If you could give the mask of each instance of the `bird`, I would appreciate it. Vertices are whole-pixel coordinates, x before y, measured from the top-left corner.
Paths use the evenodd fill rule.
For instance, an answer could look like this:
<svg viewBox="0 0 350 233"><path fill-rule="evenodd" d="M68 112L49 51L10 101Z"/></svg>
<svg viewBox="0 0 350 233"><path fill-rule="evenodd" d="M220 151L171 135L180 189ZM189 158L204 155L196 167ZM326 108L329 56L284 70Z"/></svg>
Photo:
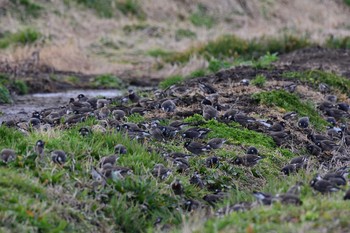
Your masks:
<svg viewBox="0 0 350 233"><path fill-rule="evenodd" d="M2 149L0 153L0 158L2 162L6 163L6 164L15 160L16 159L16 155L15 151L11 149L5 149L7 148L3 149Z"/></svg>
<svg viewBox="0 0 350 233"><path fill-rule="evenodd" d="M166 168L163 164L156 164L153 169L152 171L152 175L155 177L157 177L161 179L162 180L166 179L172 172L171 169Z"/></svg>
<svg viewBox="0 0 350 233"><path fill-rule="evenodd" d="M295 195L299 195L301 190L301 186L305 185L304 184L303 182L299 181L297 182L296 183L296 184L291 187L290 187L286 193Z"/></svg>
<svg viewBox="0 0 350 233"><path fill-rule="evenodd" d="M92 132L91 132L90 128L86 127L81 127L79 130L79 134L84 137L91 135Z"/></svg>
<svg viewBox="0 0 350 233"><path fill-rule="evenodd" d="M256 147L250 146L247 150L247 152L245 153L253 155L258 155L258 149Z"/></svg>
<svg viewBox="0 0 350 233"><path fill-rule="evenodd" d="M292 111L293 112L288 112L283 115L282 119L287 120L295 118L298 114L296 112Z"/></svg>
<svg viewBox="0 0 350 233"><path fill-rule="evenodd" d="M287 193L283 194L277 194L275 198L279 200L282 204L291 205L289 204L299 206L303 204L304 203L300 200L299 196L293 194Z"/></svg>
<svg viewBox="0 0 350 233"><path fill-rule="evenodd" d="M180 180L178 179L176 179L171 185L171 187L175 195L182 195L184 191L184 188Z"/></svg>
<svg viewBox="0 0 350 233"><path fill-rule="evenodd" d="M338 109L343 111L348 112L350 108L350 105L346 103L342 102L343 103L338 103L337 106Z"/></svg>
<svg viewBox="0 0 350 233"><path fill-rule="evenodd" d="M310 182L310 186L317 191L323 194L326 193L336 192L340 190L340 188L335 184L327 180L322 179L320 176L316 175Z"/></svg>
<svg viewBox="0 0 350 233"><path fill-rule="evenodd" d="M253 195L257 200L260 204L267 205L271 205L273 202L275 200L273 195L269 193L260 192L256 191L253 191Z"/></svg>
<svg viewBox="0 0 350 233"><path fill-rule="evenodd" d="M53 162L59 164L59 165L63 165L67 160L67 157L66 153L62 150L55 150L51 152L51 158Z"/></svg>
<svg viewBox="0 0 350 233"><path fill-rule="evenodd" d="M197 200L193 199L189 199L185 201L184 205L184 209L187 211L191 212L195 210L200 209L203 205L202 203Z"/></svg>
<svg viewBox="0 0 350 233"><path fill-rule="evenodd" d="M194 154L198 155L210 150L207 145L197 142L185 142L184 147L189 151Z"/></svg>
<svg viewBox="0 0 350 233"><path fill-rule="evenodd" d="M234 115L233 120L241 125L245 127L248 126L249 123L255 122L255 118L251 117L248 116L243 113L238 113Z"/></svg>
<svg viewBox="0 0 350 233"><path fill-rule="evenodd" d="M44 155L44 148L45 142L41 140L38 140L35 145L35 150L34 148L35 153L41 157Z"/></svg>
<svg viewBox="0 0 350 233"><path fill-rule="evenodd" d="M189 181L190 183L191 184L202 189L205 187L204 183L200 176L197 172L194 172Z"/></svg>
<svg viewBox="0 0 350 233"><path fill-rule="evenodd" d="M203 112L202 114L204 119L207 120L213 119L217 119L218 113L218 111L213 107L208 105L204 105L203 108Z"/></svg>
<svg viewBox="0 0 350 233"><path fill-rule="evenodd" d="M102 169L101 173L108 179L119 180L124 178L125 176L130 175L132 174L132 170L130 168L119 166L112 165L108 163L102 167Z"/></svg>
<svg viewBox="0 0 350 233"><path fill-rule="evenodd" d="M128 91L128 98L129 98L131 102L136 103L138 103L140 99L140 97L131 89L129 90Z"/></svg>
<svg viewBox="0 0 350 233"><path fill-rule="evenodd" d="M283 131L286 125L286 123L282 121L278 121L280 122L276 122L268 129L271 131L277 132L282 131Z"/></svg>
<svg viewBox="0 0 350 233"><path fill-rule="evenodd" d="M348 190L347 190L343 198L343 200L350 200L350 189Z"/></svg>
<svg viewBox="0 0 350 233"><path fill-rule="evenodd" d="M333 95L326 95L325 99L330 102L332 103L336 103L337 101L337 96Z"/></svg>
<svg viewBox="0 0 350 233"><path fill-rule="evenodd" d="M212 139L207 142L207 146L208 146L212 149L217 149L221 148L226 141L225 139L221 138L214 138Z"/></svg>
<svg viewBox="0 0 350 233"><path fill-rule="evenodd" d="M126 115L125 111L124 111L120 109L116 109L114 110L113 110L111 114L114 119L117 120L122 120L124 119Z"/></svg>
<svg viewBox="0 0 350 233"><path fill-rule="evenodd" d="M212 157L208 157L206 160L206 166L209 168L215 168L219 166L219 161L218 157L214 156L210 156Z"/></svg>
<svg viewBox="0 0 350 233"><path fill-rule="evenodd" d="M232 108L228 110L223 114L223 119L226 120L231 121L231 120L233 121L234 120L234 116L238 113L239 113L239 110L235 109L232 109Z"/></svg>
<svg viewBox="0 0 350 233"><path fill-rule="evenodd" d="M119 156L117 155L108 155L110 156L105 156L101 158L99 163L99 167L102 168L104 165L109 164L113 166L114 166L116 162L119 158Z"/></svg>
<svg viewBox="0 0 350 233"><path fill-rule="evenodd" d="M298 126L301 128L306 129L304 128L308 128L309 124L309 117L303 117L299 118L298 122Z"/></svg>
<svg viewBox="0 0 350 233"><path fill-rule="evenodd" d="M288 164L282 168L281 171L282 172L286 175L290 175L291 173L295 173L297 170L297 165L295 164Z"/></svg>
<svg viewBox="0 0 350 233"><path fill-rule="evenodd" d="M198 84L200 89L205 93L208 94L213 94L217 92L212 86L208 84L203 82L199 82Z"/></svg>
<svg viewBox="0 0 350 233"><path fill-rule="evenodd" d="M270 131L269 134L273 139L278 146L281 146L290 136L289 132L284 131L280 131L276 132Z"/></svg>
<svg viewBox="0 0 350 233"><path fill-rule="evenodd" d="M240 157L238 157L234 160L234 164L238 165L249 166L253 166L257 164L261 159L264 159L261 156L253 154L248 154Z"/></svg>
<svg viewBox="0 0 350 233"><path fill-rule="evenodd" d="M117 154L126 154L127 152L127 150L125 146L121 144L117 144L114 148L114 153Z"/></svg>
<svg viewBox="0 0 350 233"><path fill-rule="evenodd" d="M334 142L330 140L320 140L322 141L318 141L317 140L316 145L322 149L322 151L330 151L334 150L338 148L338 145Z"/></svg>
<svg viewBox="0 0 350 233"><path fill-rule="evenodd" d="M176 105L174 101L169 99L170 100L165 100L163 103L162 101L161 108L164 112L174 112L176 109Z"/></svg>

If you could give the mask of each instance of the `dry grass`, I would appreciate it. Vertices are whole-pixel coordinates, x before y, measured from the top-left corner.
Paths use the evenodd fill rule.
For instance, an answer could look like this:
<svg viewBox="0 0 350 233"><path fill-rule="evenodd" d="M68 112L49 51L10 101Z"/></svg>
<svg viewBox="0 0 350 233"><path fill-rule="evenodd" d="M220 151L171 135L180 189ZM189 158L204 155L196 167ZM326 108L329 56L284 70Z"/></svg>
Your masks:
<svg viewBox="0 0 350 233"><path fill-rule="evenodd" d="M174 74L180 74L206 66L201 59L194 59L184 67L166 65L160 69L156 69L158 60L147 55L147 51L154 49L161 49L167 51L182 51L200 42L206 42L224 34L234 34L245 39L269 35L279 35L283 33L295 33L299 35L307 35L314 40L323 41L331 34L335 36L349 35L348 16L350 12L350 8L344 7L341 2L333 1L325 1L321 3L317 0L307 1L298 0L294 1L260 1L256 0L248 1L221 0L217 1L201 0L190 1L186 0L178 1L170 0L164 5L155 0L146 0L139 3L147 16L145 22L118 14L116 18L107 19L96 16L93 12L75 4L66 5L62 1L40 2L45 8L45 13L37 19L31 19L30 24L34 25L44 35L45 43L40 43L33 48L21 47L1 53L0 60L6 59L13 61L28 57L31 51L40 49L40 63L52 66L56 69L68 71L77 71L90 74L103 73L121 73L125 71L142 70L148 70L153 77L163 77ZM197 27L191 23L189 19L192 13L197 10L199 4L205 6L209 15L214 18L215 24L212 28ZM5 31L15 32L25 24L14 16L9 14L0 18L0 27ZM175 33L179 28L190 30L196 34L196 38L175 39ZM144 29L134 30L129 33L124 33L123 28L132 25L145 25ZM114 47L107 46L103 41L112 42ZM138 72L130 72L138 77Z"/></svg>

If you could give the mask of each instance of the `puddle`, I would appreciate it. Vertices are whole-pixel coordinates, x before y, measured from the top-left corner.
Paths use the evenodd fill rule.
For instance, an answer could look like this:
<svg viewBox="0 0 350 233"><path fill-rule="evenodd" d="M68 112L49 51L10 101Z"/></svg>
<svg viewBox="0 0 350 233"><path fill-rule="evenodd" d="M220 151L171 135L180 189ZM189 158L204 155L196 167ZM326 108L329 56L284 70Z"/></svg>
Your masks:
<svg viewBox="0 0 350 233"><path fill-rule="evenodd" d="M0 105L0 111L1 113L0 118L0 122L11 119L19 120L22 119L28 119L33 111L40 111L46 108L57 106L66 105L69 101L70 98L76 98L79 94L83 94L88 97L104 96L105 97L113 97L122 95L125 91L111 89L107 90L71 90L66 92L48 93L39 93L27 95L19 96L14 97L14 104Z"/></svg>

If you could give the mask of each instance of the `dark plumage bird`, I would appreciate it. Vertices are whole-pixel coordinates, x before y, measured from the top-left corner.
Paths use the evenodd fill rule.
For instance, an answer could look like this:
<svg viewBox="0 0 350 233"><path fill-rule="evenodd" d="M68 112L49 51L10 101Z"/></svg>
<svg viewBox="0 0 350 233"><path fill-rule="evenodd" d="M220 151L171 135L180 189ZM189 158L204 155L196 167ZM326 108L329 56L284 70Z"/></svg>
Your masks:
<svg viewBox="0 0 350 233"><path fill-rule="evenodd" d="M260 204L266 205L270 205L272 204L274 200L274 196L272 194L268 193L254 191L253 194L254 196Z"/></svg>
<svg viewBox="0 0 350 233"><path fill-rule="evenodd" d="M152 127L149 132L150 132L151 136L158 141L165 141L165 139L163 133L159 127Z"/></svg>
<svg viewBox="0 0 350 233"><path fill-rule="evenodd" d="M112 117L116 120L122 120L124 119L126 115L125 111L124 111L120 109L115 109L117 110L113 110L111 114L112 114Z"/></svg>
<svg viewBox="0 0 350 233"><path fill-rule="evenodd" d="M341 102L343 103L338 103L337 106L338 109L343 111L348 112L350 108L349 104L345 103Z"/></svg>
<svg viewBox="0 0 350 233"><path fill-rule="evenodd" d="M287 120L295 118L298 114L295 112L287 112L282 118L285 120Z"/></svg>
<svg viewBox="0 0 350 233"><path fill-rule="evenodd" d="M301 190L301 186L305 185L304 184L303 182L296 182L296 184L290 188L289 188L287 192L288 194L299 195Z"/></svg>
<svg viewBox="0 0 350 233"><path fill-rule="evenodd" d="M234 120L234 116L238 113L239 113L239 110L235 109L230 109L228 110L224 113L223 118L225 120L230 120L228 121Z"/></svg>
<svg viewBox="0 0 350 233"><path fill-rule="evenodd" d="M253 154L248 154L241 157L238 157L234 160L234 164L238 165L249 166L253 166L257 164L261 159L264 159L261 156Z"/></svg>
<svg viewBox="0 0 350 233"><path fill-rule="evenodd" d="M278 122L276 122L268 129L271 131L277 132L279 131L283 131L286 125L286 123L282 121Z"/></svg>
<svg viewBox="0 0 350 233"><path fill-rule="evenodd" d="M182 195L184 191L184 188L179 179L176 179L171 185L171 187L175 195Z"/></svg>
<svg viewBox="0 0 350 233"><path fill-rule="evenodd" d="M208 105L204 105L203 108L203 114L202 114L204 119L207 120L213 119L217 119L218 113L218 111L213 107Z"/></svg>
<svg viewBox="0 0 350 233"><path fill-rule="evenodd" d="M308 128L309 124L309 117L303 117L299 118L298 122L298 126L301 128L306 129L304 128Z"/></svg>
<svg viewBox="0 0 350 233"><path fill-rule="evenodd" d="M306 148L307 150L311 155L318 156L321 154L322 150L319 146L311 144L308 144Z"/></svg>
<svg viewBox="0 0 350 233"><path fill-rule="evenodd" d="M203 197L203 201L204 200L210 204L210 205L214 205L220 201L223 200L224 196L223 194L219 193L217 194L208 194Z"/></svg>
<svg viewBox="0 0 350 233"><path fill-rule="evenodd" d="M188 199L190 200L186 200L186 202L184 204L184 209L190 212L198 209L202 207L202 203L194 199Z"/></svg>
<svg viewBox="0 0 350 233"><path fill-rule="evenodd" d="M130 89L129 91L128 89L128 98L129 98L131 102L135 103L139 102L140 98L134 91Z"/></svg>
<svg viewBox="0 0 350 233"><path fill-rule="evenodd" d="M55 150L51 152L51 158L53 162L58 164L60 165L62 165L67 161L67 157L65 152L61 150Z"/></svg>
<svg viewBox="0 0 350 233"><path fill-rule="evenodd" d="M166 112L174 112L176 109L176 105L173 100L165 100L161 105L161 109Z"/></svg>
<svg viewBox="0 0 350 233"><path fill-rule="evenodd" d="M218 157L214 156L210 156L212 157L208 157L206 160L206 166L210 168L215 168L219 166L219 161Z"/></svg>
<svg viewBox="0 0 350 233"><path fill-rule="evenodd" d="M210 132L210 130L205 128L200 128L196 127L194 128L190 128L183 132L182 135L183 138L187 138L191 139L202 138L209 132Z"/></svg>
<svg viewBox="0 0 350 233"><path fill-rule="evenodd" d="M284 131L280 131L278 132L271 132L269 133L270 135L278 146L282 145L290 136L289 132Z"/></svg>
<svg viewBox="0 0 350 233"><path fill-rule="evenodd" d="M44 155L44 147L45 143L41 140L38 140L35 145L35 153L41 157Z"/></svg>
<svg viewBox="0 0 350 233"><path fill-rule="evenodd" d="M114 166L116 162L119 158L119 156L117 155L111 155L109 156L105 156L100 159L99 166L100 167L102 168L103 167L107 164L109 164L113 166Z"/></svg>
<svg viewBox="0 0 350 233"><path fill-rule="evenodd" d="M282 204L289 205L294 205L299 206L303 204L299 197L299 196L293 194L287 193L283 194L280 194L276 195L276 197Z"/></svg>
<svg viewBox="0 0 350 233"><path fill-rule="evenodd" d="M166 168L163 164L156 164L153 169L152 171L152 175L155 177L160 178L162 180L166 179L172 172L171 169Z"/></svg>
<svg viewBox="0 0 350 233"><path fill-rule="evenodd" d="M329 137L325 135L321 134L309 134L308 133L307 138L310 140L315 143L317 143L319 141L325 140L329 140Z"/></svg>
<svg viewBox="0 0 350 233"><path fill-rule="evenodd" d="M108 163L102 167L102 171L101 173L108 179L122 179L126 176L132 174L132 170L130 168L119 166L115 166Z"/></svg>
<svg viewBox="0 0 350 233"><path fill-rule="evenodd" d="M254 155L258 155L258 149L255 147L252 146L248 148L246 153L249 154Z"/></svg>
<svg viewBox="0 0 350 233"><path fill-rule="evenodd" d="M87 127L81 127L79 130L79 134L84 137L91 135L91 130Z"/></svg>
<svg viewBox="0 0 350 233"><path fill-rule="evenodd" d="M226 141L225 139L219 138L214 138L210 140L207 143L208 146L212 149L217 149L221 148Z"/></svg>
<svg viewBox="0 0 350 233"><path fill-rule="evenodd" d="M194 154L198 155L210 150L207 145L202 144L197 142L185 142L184 147L189 151Z"/></svg>
<svg viewBox="0 0 350 233"><path fill-rule="evenodd" d="M343 199L346 200L350 200L350 189L348 190L347 191L344 196Z"/></svg>
<svg viewBox="0 0 350 233"><path fill-rule="evenodd" d="M281 171L282 172L286 175L291 175L289 174L297 172L297 164L288 164L282 168Z"/></svg>
<svg viewBox="0 0 350 233"><path fill-rule="evenodd" d="M328 193L335 192L340 190L340 188L335 184L330 181L322 179L320 176L317 176L311 180L310 185L313 188L317 191L322 193Z"/></svg>
<svg viewBox="0 0 350 233"><path fill-rule="evenodd" d="M189 181L190 181L190 185L191 184L198 187L202 189L203 188L205 187L204 183L200 176L197 172L194 172L194 173L191 177Z"/></svg>
<svg viewBox="0 0 350 233"><path fill-rule="evenodd" d="M326 120L327 122L334 126L338 123L337 122L335 118L333 117L327 117Z"/></svg>
<svg viewBox="0 0 350 233"><path fill-rule="evenodd" d="M127 152L127 150L125 146L121 144L117 144L114 148L114 153L117 154L126 154Z"/></svg>
<svg viewBox="0 0 350 233"><path fill-rule="evenodd" d="M248 116L243 113L238 113L234 115L233 120L243 126L247 126L248 124L256 121L255 118L251 117Z"/></svg>
<svg viewBox="0 0 350 233"><path fill-rule="evenodd" d="M327 95L325 98L326 100L332 103L336 103L337 101L337 96L333 95Z"/></svg>
<svg viewBox="0 0 350 233"><path fill-rule="evenodd" d="M216 93L216 90L210 85L202 82L198 82L200 83L198 84L200 89L205 93L208 94L212 94Z"/></svg>
<svg viewBox="0 0 350 233"><path fill-rule="evenodd" d="M0 158L2 162L7 163L8 163L15 160L16 158L16 154L14 150L10 149L2 149L0 153Z"/></svg>
<svg viewBox="0 0 350 233"><path fill-rule="evenodd" d="M334 150L338 148L338 145L334 142L330 140L324 140L316 142L316 145L319 147L324 151L330 151Z"/></svg>

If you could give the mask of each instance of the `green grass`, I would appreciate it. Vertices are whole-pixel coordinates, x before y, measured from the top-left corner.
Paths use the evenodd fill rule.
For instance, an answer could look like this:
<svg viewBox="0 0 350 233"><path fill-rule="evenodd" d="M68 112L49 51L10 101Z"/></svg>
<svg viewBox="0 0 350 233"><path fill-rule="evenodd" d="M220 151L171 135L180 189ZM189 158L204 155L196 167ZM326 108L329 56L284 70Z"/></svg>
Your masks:
<svg viewBox="0 0 350 233"><path fill-rule="evenodd" d="M12 85L13 85L14 88L17 93L17 94L22 95L28 94L29 90L29 89L27 85L24 81L20 80L15 80Z"/></svg>
<svg viewBox="0 0 350 233"><path fill-rule="evenodd" d="M349 6L350 6L350 0L344 0L344 3Z"/></svg>
<svg viewBox="0 0 350 233"><path fill-rule="evenodd" d="M124 88L124 83L117 77L109 74L105 74L97 77L92 81L92 86L96 88L113 88L120 89Z"/></svg>
<svg viewBox="0 0 350 233"><path fill-rule="evenodd" d="M40 5L36 3L29 0L9 0L17 7L13 9L15 10L15 11L20 13L21 15L22 20L24 20L28 17L31 17L38 18L41 14L44 8Z"/></svg>
<svg viewBox="0 0 350 233"><path fill-rule="evenodd" d="M251 82L251 84L261 88L262 87L265 85L266 81L266 77L264 75L260 74L256 76Z"/></svg>
<svg viewBox="0 0 350 233"><path fill-rule="evenodd" d="M192 13L189 18L191 22L194 26L201 27L211 28L215 23L215 20L213 16L209 14L209 12L206 6L202 4L198 4L197 6L197 10Z"/></svg>
<svg viewBox="0 0 350 233"><path fill-rule="evenodd" d="M221 60L228 58L239 58L241 57L247 60L252 59L256 59L267 54L269 59L265 58L264 60L274 60L275 53L281 54L285 53L309 46L310 46L311 42L304 38L300 38L290 35L286 35L282 37L266 37L250 40L245 40L233 35L224 35L214 40L198 46L192 47L185 51L176 53L171 57L164 60L168 62L174 62L185 63L194 55L199 55L204 57L207 59L215 58Z"/></svg>
<svg viewBox="0 0 350 233"><path fill-rule="evenodd" d="M80 4L81 4L90 9L94 10L98 16L102 17L109 18L113 17L115 13L115 9L113 6L115 0L75 0Z"/></svg>
<svg viewBox="0 0 350 233"><path fill-rule="evenodd" d="M231 63L220 60L214 59L213 59L209 61L208 69L209 71L214 73L222 69L226 69L231 67L232 65Z"/></svg>
<svg viewBox="0 0 350 233"><path fill-rule="evenodd" d="M326 47L331 48L336 48L349 49L350 47L350 36L346 36L348 37L339 38L335 37L331 37L327 39L325 43ZM350 0L349 2L349 7L350 5Z"/></svg>
<svg viewBox="0 0 350 233"><path fill-rule="evenodd" d="M190 73L188 77L189 78L203 77L204 76L208 73L207 72L205 69L200 69L196 70Z"/></svg>
<svg viewBox="0 0 350 233"><path fill-rule="evenodd" d="M178 75L174 75L174 76L167 77L167 78L159 83L159 87L162 89L165 89L173 85L181 83L184 79L182 76Z"/></svg>
<svg viewBox="0 0 350 233"><path fill-rule="evenodd" d="M162 49L153 49L148 51L147 50L147 54L152 57L158 57L165 58L172 55L174 53L170 51L166 51Z"/></svg>
<svg viewBox="0 0 350 233"><path fill-rule="evenodd" d="M11 103L12 101L10 94L7 88L4 86L0 84L0 104L2 104Z"/></svg>
<svg viewBox="0 0 350 233"><path fill-rule="evenodd" d="M124 15L129 16L134 16L139 19L143 20L146 19L146 15L142 9L142 8L138 0L119 0L116 2L116 6Z"/></svg>
<svg viewBox="0 0 350 233"><path fill-rule="evenodd" d="M17 44L22 45L31 44L38 40L41 36L40 32L33 28L28 28L21 31L19 31L15 33L6 33L4 37L0 38L0 49L3 49L8 47L12 44Z"/></svg>
<svg viewBox="0 0 350 233"><path fill-rule="evenodd" d="M175 39L179 41L179 40L186 39L186 38L193 39L197 37L196 33L188 29L177 29L175 33Z"/></svg>
<svg viewBox="0 0 350 233"><path fill-rule="evenodd" d="M345 94L349 95L350 85L350 80L344 77L339 76L333 73L326 72L317 70L310 70L312 71L298 72L287 72L283 73L282 77L286 79L295 79L300 80L315 86L316 89L320 83L324 83L330 86L331 88L336 89Z"/></svg>
<svg viewBox="0 0 350 233"><path fill-rule="evenodd" d="M293 111L297 112L301 116L308 116L312 125L318 130L323 130L328 123L323 119L322 119L316 110L316 107L312 103L308 102L303 102L297 95L287 92L283 90L275 90L271 91L256 93L251 96L261 104L264 104L268 106L275 106L283 109L286 111Z"/></svg>
<svg viewBox="0 0 350 233"><path fill-rule="evenodd" d="M278 60L277 53L270 54L270 52L267 52L266 54L260 57L255 61L253 61L252 66L255 68L259 69L266 68L270 68L272 62L274 62Z"/></svg>

